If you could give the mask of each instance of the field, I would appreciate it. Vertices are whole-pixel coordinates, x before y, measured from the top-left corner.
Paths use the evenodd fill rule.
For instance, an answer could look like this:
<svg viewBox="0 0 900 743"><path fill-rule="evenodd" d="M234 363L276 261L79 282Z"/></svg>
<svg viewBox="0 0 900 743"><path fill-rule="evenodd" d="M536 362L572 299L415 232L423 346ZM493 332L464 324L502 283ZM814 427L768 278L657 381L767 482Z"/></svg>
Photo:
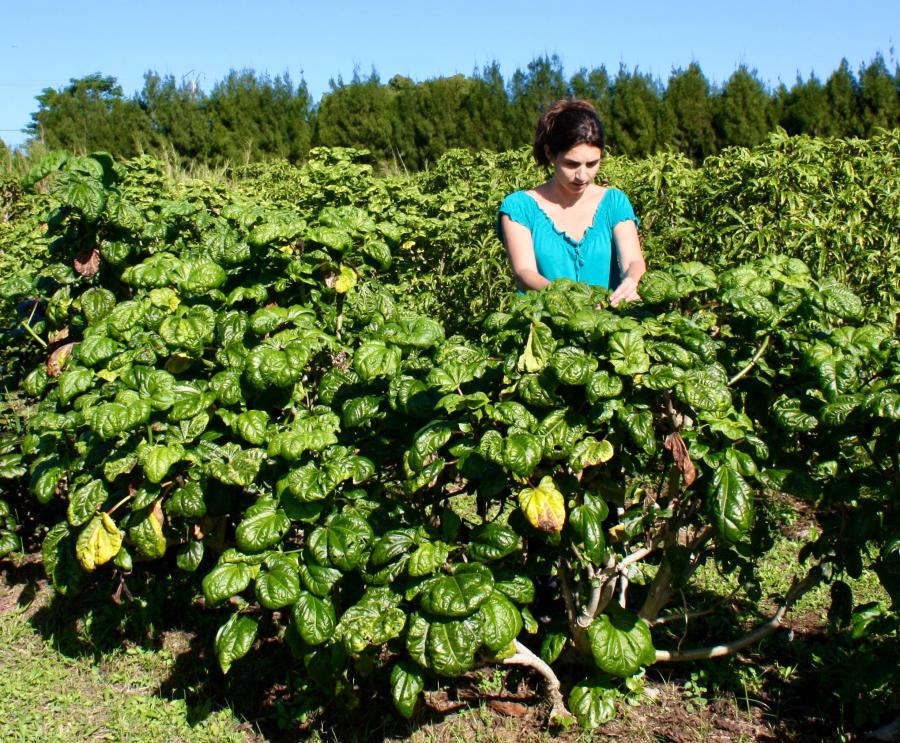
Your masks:
<svg viewBox="0 0 900 743"><path fill-rule="evenodd" d="M775 134L759 149L727 151L696 169L677 154L607 162L603 176L633 197L650 266L639 302L614 311L602 290L562 281L540 293L515 296L492 222L501 195L540 179L526 155L453 152L417 176L380 176L361 150L316 150L300 169L275 162L201 180L170 177L155 161L51 153L2 187L3 428L0 432L0 554L4 739L286 740L299 738L456 740L464 739L849 740L896 717L900 459L900 345L897 340L900 197L896 188L900 131L865 140L816 140Z"/></svg>

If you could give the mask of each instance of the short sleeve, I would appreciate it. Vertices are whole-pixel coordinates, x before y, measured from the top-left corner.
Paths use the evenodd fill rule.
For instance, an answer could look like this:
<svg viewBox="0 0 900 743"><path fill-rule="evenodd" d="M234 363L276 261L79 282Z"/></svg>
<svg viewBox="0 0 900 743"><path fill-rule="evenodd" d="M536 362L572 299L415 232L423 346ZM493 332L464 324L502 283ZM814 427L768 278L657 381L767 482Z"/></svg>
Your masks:
<svg viewBox="0 0 900 743"><path fill-rule="evenodd" d="M610 189L605 198L609 200L607 207L607 213L610 229L614 228L618 224L624 221L631 220L635 222L636 227L640 227L640 222L635 213L629 199L625 193L617 189Z"/></svg>
<svg viewBox="0 0 900 743"><path fill-rule="evenodd" d="M530 230L533 229L533 200L521 191L510 194L504 198L500 205L497 216L496 225L497 236L502 240L502 235L500 227L501 216L505 214L513 221L521 224Z"/></svg>

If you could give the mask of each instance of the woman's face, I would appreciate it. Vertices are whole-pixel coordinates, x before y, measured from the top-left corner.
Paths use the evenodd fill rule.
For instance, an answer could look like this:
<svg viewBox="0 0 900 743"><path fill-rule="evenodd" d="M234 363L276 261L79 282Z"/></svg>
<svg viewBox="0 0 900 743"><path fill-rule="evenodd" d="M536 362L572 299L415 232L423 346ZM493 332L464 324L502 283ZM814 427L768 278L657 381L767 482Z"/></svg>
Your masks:
<svg viewBox="0 0 900 743"><path fill-rule="evenodd" d="M602 155L602 151L598 146L587 144L578 144L567 150L550 157L555 166L555 177L558 183L565 191L575 194L581 193L592 184L600 165Z"/></svg>

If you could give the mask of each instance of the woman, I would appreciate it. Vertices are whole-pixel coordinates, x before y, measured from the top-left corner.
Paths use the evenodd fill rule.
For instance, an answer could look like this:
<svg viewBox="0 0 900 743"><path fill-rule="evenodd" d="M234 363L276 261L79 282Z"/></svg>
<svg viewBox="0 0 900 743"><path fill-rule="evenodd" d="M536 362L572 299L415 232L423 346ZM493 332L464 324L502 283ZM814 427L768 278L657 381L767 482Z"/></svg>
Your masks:
<svg viewBox="0 0 900 743"><path fill-rule="evenodd" d="M600 165L605 144L603 127L592 105L586 101L564 100L553 104L538 122L534 144L534 156L539 165L554 168L550 179L532 189L509 194L499 208L498 231L507 251L516 281L521 289L541 289L555 279L566 278L612 289L611 304L638 299L637 286L646 269L637 232L638 221L626 195L619 190L595 185L594 180Z"/></svg>

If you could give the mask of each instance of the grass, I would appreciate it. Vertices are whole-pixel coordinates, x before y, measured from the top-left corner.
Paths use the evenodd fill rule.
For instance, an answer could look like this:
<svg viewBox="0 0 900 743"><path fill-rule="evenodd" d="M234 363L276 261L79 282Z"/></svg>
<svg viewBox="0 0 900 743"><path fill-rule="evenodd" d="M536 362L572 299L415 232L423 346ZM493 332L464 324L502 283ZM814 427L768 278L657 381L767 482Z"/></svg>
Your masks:
<svg viewBox="0 0 900 743"><path fill-rule="evenodd" d="M375 740L450 743L475 740L493 743L577 743L615 739L647 743L671 740L675 730L679 741L842 740L846 730L873 729L884 711L885 680L880 691L869 670L859 669L860 647L824 632L830 600L826 586L811 591L797 604L787 621L799 620L796 639L781 631L738 656L695 664L656 665L648 669L641 691L620 704L618 717L600 731L548 730L537 682L524 672L485 667L458 682L445 680L427 690L430 701L410 724L393 714L383 688L366 689L353 710L334 701L324 716L311 712L293 686L292 662L280 643L269 641L235 665L227 678L218 673L211 651L212 636L222 617L192 605L190 596L161 594L163 582L149 582L140 593L150 599L118 607L105 595L85 595L77 602L54 596L43 580L39 563L30 557L0 572L0 741L214 741L258 743L304 739L318 742ZM804 571L796 556L811 524L788 523L756 570L764 592L755 599L732 575L722 575L711 562L700 569L691 602L713 601L728 595L725 619L704 619L692 624L684 647L732 638L770 614L793 576ZM874 575L866 571L858 580L848 580L857 602L888 600ZM873 644L867 649L888 664L897 652L888 643ZM529 697L503 706L502 690L520 688L523 682ZM672 626L673 638L684 628Z"/></svg>
<svg viewBox="0 0 900 743"><path fill-rule="evenodd" d="M247 723L239 719L228 709L212 711L194 726L188 721L197 714L183 699L168 699L156 694L160 683L175 661L168 650L145 650L133 647L105 654L99 663L90 657L68 658L57 650L31 624L27 608L0 613L0 741L142 741L147 743L183 741L234 743L258 740Z"/></svg>

